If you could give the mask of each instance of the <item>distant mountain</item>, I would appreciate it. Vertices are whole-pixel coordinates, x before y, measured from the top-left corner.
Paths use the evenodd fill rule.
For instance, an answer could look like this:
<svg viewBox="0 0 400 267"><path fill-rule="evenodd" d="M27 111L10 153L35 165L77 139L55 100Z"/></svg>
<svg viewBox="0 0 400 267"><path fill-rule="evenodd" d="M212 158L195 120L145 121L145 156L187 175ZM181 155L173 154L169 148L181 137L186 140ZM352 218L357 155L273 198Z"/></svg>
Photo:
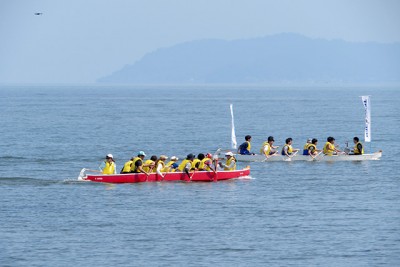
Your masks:
<svg viewBox="0 0 400 267"><path fill-rule="evenodd" d="M384 44L371 42L359 43L336 40L313 39L295 34L280 34L261 38L229 41L219 40L202 40L183 43L171 47L159 49L146 55L132 65L128 65L112 74L97 81L105 83L195 83L294 83L298 82L315 83L368 83L391 82L396 83L400 81L400 43Z"/></svg>

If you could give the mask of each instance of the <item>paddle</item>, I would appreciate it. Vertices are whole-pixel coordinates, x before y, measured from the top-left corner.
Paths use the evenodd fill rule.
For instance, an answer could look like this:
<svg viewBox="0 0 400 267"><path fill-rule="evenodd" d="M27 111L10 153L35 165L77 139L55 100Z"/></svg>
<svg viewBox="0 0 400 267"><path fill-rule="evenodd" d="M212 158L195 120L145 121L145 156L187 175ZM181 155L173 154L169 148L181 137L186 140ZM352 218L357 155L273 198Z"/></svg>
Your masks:
<svg viewBox="0 0 400 267"><path fill-rule="evenodd" d="M266 161L273 156L274 156L278 155L278 151L274 152L273 154L264 156L267 157L260 162L265 162Z"/></svg>
<svg viewBox="0 0 400 267"><path fill-rule="evenodd" d="M308 155L312 158L311 159L307 161L316 161L317 157L323 152L321 151L316 154L318 155L313 156L312 154Z"/></svg>
<svg viewBox="0 0 400 267"><path fill-rule="evenodd" d="M321 151L314 159L315 161L319 161L324 157L327 155L322 152L324 151Z"/></svg>
<svg viewBox="0 0 400 267"><path fill-rule="evenodd" d="M211 169L211 171L212 169L214 173L214 177L213 181L216 182L218 180L218 176L216 175L218 175L217 171L218 167L217 169L218 162L218 158L216 158L215 161L214 165L215 169L215 170L210 167Z"/></svg>
<svg viewBox="0 0 400 267"><path fill-rule="evenodd" d="M189 173L187 173L189 177L189 178L191 182L196 171L196 169L194 169L193 173L190 177Z"/></svg>
<svg viewBox="0 0 400 267"><path fill-rule="evenodd" d="M287 156L283 156L283 161L291 161L291 159L295 156L297 156L295 155L299 152L297 151L292 154Z"/></svg>
<svg viewBox="0 0 400 267"><path fill-rule="evenodd" d="M210 168L214 173L215 174L213 180L216 181L217 181L218 177L217 176L218 172L217 174L218 162L219 154L221 150L221 148L218 148L213 155L213 159L212 159L214 164L215 170L210 167Z"/></svg>

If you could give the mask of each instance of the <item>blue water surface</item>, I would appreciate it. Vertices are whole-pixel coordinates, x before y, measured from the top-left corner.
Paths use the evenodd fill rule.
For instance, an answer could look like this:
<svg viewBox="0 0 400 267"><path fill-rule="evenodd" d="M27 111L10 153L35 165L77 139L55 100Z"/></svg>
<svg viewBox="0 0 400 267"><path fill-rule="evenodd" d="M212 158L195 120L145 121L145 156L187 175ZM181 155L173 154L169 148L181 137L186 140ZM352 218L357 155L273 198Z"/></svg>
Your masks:
<svg viewBox="0 0 400 267"><path fill-rule="evenodd" d="M398 162L400 147L397 141L400 127L399 87L316 87L216 86L87 86L0 86L0 105L2 113L0 124L1 141L0 146L0 266L400 266L400 184ZM81 167L96 169L106 154L113 153L119 170L128 159L142 150L148 155L175 155L181 158L190 153L213 153L217 148L230 149L231 132L229 104L233 103L238 143L243 142L246 134L252 135L252 150L256 152L269 135L274 135L277 145L282 145L287 137L293 137L294 147L302 148L307 138L318 138L320 148L328 136L334 136L341 147L357 135L363 141L364 115L360 95L371 95L372 109L372 143L365 144L367 152L384 150L381 161L355 162L273 162L251 163L251 178L212 183L184 183L100 184L76 181Z"/></svg>

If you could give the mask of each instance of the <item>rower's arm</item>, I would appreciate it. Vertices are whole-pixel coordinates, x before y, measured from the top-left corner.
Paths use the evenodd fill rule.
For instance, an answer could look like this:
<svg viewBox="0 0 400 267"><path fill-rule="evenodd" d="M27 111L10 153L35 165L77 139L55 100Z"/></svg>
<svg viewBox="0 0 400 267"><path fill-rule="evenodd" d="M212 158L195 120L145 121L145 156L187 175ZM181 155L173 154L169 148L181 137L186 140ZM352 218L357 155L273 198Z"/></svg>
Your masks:
<svg viewBox="0 0 400 267"><path fill-rule="evenodd" d="M156 173L162 177L163 177L163 176L161 172L162 168L163 170L162 166L163 168L162 164L158 164L156 171Z"/></svg>

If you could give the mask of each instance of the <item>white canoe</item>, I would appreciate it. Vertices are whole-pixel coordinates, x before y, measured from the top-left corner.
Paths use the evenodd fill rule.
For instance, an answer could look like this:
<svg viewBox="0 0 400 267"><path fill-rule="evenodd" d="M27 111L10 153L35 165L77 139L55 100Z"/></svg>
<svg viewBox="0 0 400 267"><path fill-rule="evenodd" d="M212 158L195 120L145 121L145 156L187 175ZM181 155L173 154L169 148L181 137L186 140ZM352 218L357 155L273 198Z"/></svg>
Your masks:
<svg viewBox="0 0 400 267"><path fill-rule="evenodd" d="M235 157L237 161L244 162L266 162L275 161L273 162L280 161L328 161L326 162L335 161L356 161L375 160L379 160L382 156L382 151L379 151L371 154L355 155L341 154L339 155L327 156L323 154L320 154L313 159L311 156L299 155L297 154L290 158L286 156L278 155L271 156L267 158L263 155L244 155L236 154Z"/></svg>

